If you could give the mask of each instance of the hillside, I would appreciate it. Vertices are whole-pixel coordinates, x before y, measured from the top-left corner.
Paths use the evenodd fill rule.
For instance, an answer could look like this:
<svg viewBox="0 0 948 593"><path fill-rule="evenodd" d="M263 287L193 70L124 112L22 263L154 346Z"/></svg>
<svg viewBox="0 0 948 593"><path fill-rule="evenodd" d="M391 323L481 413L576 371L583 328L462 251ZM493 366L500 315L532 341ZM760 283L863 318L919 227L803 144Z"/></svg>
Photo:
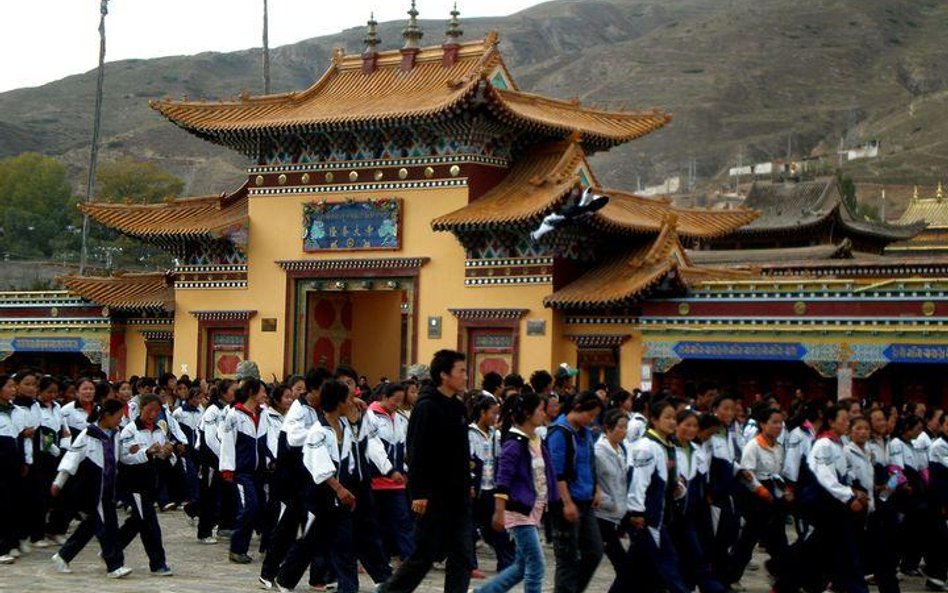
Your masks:
<svg viewBox="0 0 948 593"><path fill-rule="evenodd" d="M502 53L523 89L611 108L664 108L676 116L671 126L647 138L595 157L594 165L607 184L634 187L681 171L690 157L696 158L699 176L717 176L742 153L745 162L783 156L791 133L794 153L820 146L832 152L844 135L848 144L878 137L883 143L883 158L859 163L847 172L872 182L933 184L948 168L948 120L941 117L948 102L948 45L941 42L948 17L948 3L931 0L813 0L803 3L761 0L556 0L505 18L463 20L466 39L479 37L492 28L500 32ZM239 52L116 62L107 66L103 129L103 159L126 155L157 160L187 181L187 194L220 192L241 182L242 157L188 136L150 110L147 100L161 96L223 98L260 90L259 49ZM95 76L91 71L39 87L0 94L0 157L36 149L64 159L79 178L88 154ZM360 52L363 27L273 50L273 91L305 89L324 71L334 45ZM399 46L402 21L380 26L384 49ZM426 43L439 43L444 26L443 20L423 21Z"/></svg>

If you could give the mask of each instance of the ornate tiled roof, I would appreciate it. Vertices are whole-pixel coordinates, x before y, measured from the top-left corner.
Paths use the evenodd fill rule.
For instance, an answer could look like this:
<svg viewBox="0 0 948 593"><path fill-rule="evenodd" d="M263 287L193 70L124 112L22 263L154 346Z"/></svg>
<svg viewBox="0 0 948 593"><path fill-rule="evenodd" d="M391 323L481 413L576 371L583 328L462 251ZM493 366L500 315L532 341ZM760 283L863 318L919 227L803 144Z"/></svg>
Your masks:
<svg viewBox="0 0 948 593"><path fill-rule="evenodd" d="M172 199L157 204L132 204L95 202L79 205L79 209L101 224L133 237L154 239L159 238L218 237L248 222L248 209L246 185L233 194L188 198Z"/></svg>
<svg viewBox="0 0 948 593"><path fill-rule="evenodd" d="M670 115L658 112L612 112L585 108L575 102L552 99L521 92L517 88L495 88L493 75L502 73L505 86L513 86L497 48L496 33L483 40L461 44L457 48L457 59L445 66L445 47L437 46L419 49L412 68L406 71L403 67L403 57L399 49L377 53L374 67L367 73L361 55L334 54L332 65L316 83L304 91L217 102L161 100L149 103L154 109L187 131L210 141L231 146L245 152L252 151L254 144L246 141L276 129L333 130L356 125L429 121L450 117L469 102L486 102L495 116L517 127L565 137L578 131L590 146L603 148L626 142L654 131L670 121Z"/></svg>
<svg viewBox="0 0 948 593"><path fill-rule="evenodd" d="M726 265L736 265L747 264L760 265L778 263L845 259L852 258L852 244L849 239L845 239L838 244L832 244L787 248L743 249L721 249L688 251L687 253L692 262L697 264Z"/></svg>
<svg viewBox="0 0 948 593"><path fill-rule="evenodd" d="M924 198L918 196L917 189L908 206L899 219L898 223L904 225L912 224L921 222L926 223L929 229L948 229L948 199L946 199L940 183L934 197Z"/></svg>
<svg viewBox="0 0 948 593"><path fill-rule="evenodd" d="M162 272L131 273L110 277L87 277L70 275L58 278L69 291L90 301L118 310L162 309L168 311L174 311L174 291L172 282L168 275Z"/></svg>
<svg viewBox="0 0 948 593"><path fill-rule="evenodd" d="M521 223L532 224L562 204L579 181L580 166L590 176L589 168L582 150L577 143L554 143L531 151L513 165L507 176L496 186L481 197L462 208L433 220L432 227L436 230L471 230L490 226Z"/></svg>
<svg viewBox="0 0 948 593"><path fill-rule="evenodd" d="M713 279L748 278L748 273L729 270L697 267L690 260L682 247L675 229L676 217L672 214L664 219L662 229L655 241L643 244L630 251L608 260L544 299L545 306L558 309L594 309L622 307L646 297L653 288L663 286L683 292L692 283Z"/></svg>
<svg viewBox="0 0 948 593"><path fill-rule="evenodd" d="M894 225L865 220L859 220L844 202L835 178L824 178L811 181L778 183L764 182L754 182L743 204L745 208L761 211L760 217L737 230L735 235L747 235L775 233L794 233L836 222L849 233L875 238L884 241L903 240L915 235L924 228L924 224Z"/></svg>
<svg viewBox="0 0 948 593"><path fill-rule="evenodd" d="M595 186L597 182L579 144L574 142L560 142L550 144L532 151L514 164L506 178L483 196L462 208L433 220L432 225L435 230L476 230L499 226L531 226L563 204L574 187L582 181ZM598 229L619 234L659 233L663 219L670 213L675 213L678 223L678 232L681 236L702 238L719 236L733 231L758 216L755 211L742 210L683 209L672 206L670 201L646 198L617 190L601 190L610 196L610 203L589 219L589 224Z"/></svg>

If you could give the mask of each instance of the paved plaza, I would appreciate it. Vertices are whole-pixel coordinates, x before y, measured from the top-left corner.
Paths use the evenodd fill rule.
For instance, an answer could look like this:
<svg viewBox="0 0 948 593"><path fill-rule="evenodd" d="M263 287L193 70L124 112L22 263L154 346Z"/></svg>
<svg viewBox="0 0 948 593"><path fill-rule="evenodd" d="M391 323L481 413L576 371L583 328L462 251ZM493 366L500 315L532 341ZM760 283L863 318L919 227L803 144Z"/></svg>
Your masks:
<svg viewBox="0 0 948 593"><path fill-rule="evenodd" d="M105 578L104 565L97 556L99 549L95 539L71 564L73 574L59 574L54 571L49 559L56 549L35 550L12 565L0 565L0 592L80 593L94 591L157 593L183 593L200 592L209 593L258 590L257 577L260 568L259 557L251 565L236 565L228 562L226 540L211 546L198 544L194 531L181 511L160 514L168 562L176 574L172 577L151 577L140 541L133 542L126 551L126 565L135 571L129 576L117 581ZM769 589L763 570L747 572L743 583L748 592L766 593ZM605 557L589 590L593 592L607 592L613 573ZM442 591L443 571L432 570L419 592L433 593ZM925 590L921 579L903 578L902 592L917 593ZM544 591L552 591L553 573L552 549L547 547L547 579ZM482 566L491 576L494 563L483 546L479 551ZM372 583L363 574L361 591L372 591ZM296 591L311 590L303 580ZM756 557L756 563L761 563L762 558ZM471 581L475 587L479 581Z"/></svg>

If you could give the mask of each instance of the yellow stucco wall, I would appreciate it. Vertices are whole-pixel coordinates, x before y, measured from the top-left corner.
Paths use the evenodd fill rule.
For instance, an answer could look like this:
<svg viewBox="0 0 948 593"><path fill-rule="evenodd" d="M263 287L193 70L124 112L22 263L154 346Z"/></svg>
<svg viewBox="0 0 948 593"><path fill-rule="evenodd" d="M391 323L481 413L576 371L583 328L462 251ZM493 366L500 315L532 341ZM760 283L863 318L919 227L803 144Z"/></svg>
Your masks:
<svg viewBox="0 0 948 593"><path fill-rule="evenodd" d="M530 310L520 325L519 371L526 374L537 368L550 368L557 357L551 355L553 336L552 312L542 306L542 299L552 290L550 285L464 287L464 250L451 233L431 231L430 221L467 204L467 187L402 191L398 190L351 192L334 194L255 196L249 199L248 289L244 290L176 290L174 369L180 373L184 364L193 377L198 363L198 321L190 312L216 310L254 310L258 313L250 320L249 355L258 365L264 377L283 375L286 352L286 332L291 330L286 319L287 280L285 271L274 262L282 260L387 258L392 257L429 257L430 261L422 267L418 285L417 350L413 359L426 364L436 350L443 348L458 348L458 323L448 308L525 308ZM340 201L350 198L358 200L393 197L402 198L402 248L397 251L365 251L312 254L302 251L303 205L317 200ZM543 319L547 321L547 336L525 336L525 319ZM442 320L442 338L428 340L426 324L429 316L440 316ZM261 318L276 318L277 332L261 332Z"/></svg>
<svg viewBox="0 0 948 593"><path fill-rule="evenodd" d="M147 373L146 367L147 363L147 353L144 336L141 331L142 327L130 326L126 326L124 336L126 352L125 369L125 378L133 376L145 376Z"/></svg>

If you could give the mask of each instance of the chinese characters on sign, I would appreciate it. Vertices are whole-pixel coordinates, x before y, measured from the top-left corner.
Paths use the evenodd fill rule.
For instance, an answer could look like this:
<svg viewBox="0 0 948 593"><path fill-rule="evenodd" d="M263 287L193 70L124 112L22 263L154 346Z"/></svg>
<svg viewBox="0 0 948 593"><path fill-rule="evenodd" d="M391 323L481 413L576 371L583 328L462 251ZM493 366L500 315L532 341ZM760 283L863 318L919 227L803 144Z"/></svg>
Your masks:
<svg viewBox="0 0 948 593"><path fill-rule="evenodd" d="M341 250L366 250L389 249L396 250L400 248L400 228L401 204L399 198L387 198L377 200L337 202L333 203L324 201L304 205L303 249L307 252Z"/></svg>

